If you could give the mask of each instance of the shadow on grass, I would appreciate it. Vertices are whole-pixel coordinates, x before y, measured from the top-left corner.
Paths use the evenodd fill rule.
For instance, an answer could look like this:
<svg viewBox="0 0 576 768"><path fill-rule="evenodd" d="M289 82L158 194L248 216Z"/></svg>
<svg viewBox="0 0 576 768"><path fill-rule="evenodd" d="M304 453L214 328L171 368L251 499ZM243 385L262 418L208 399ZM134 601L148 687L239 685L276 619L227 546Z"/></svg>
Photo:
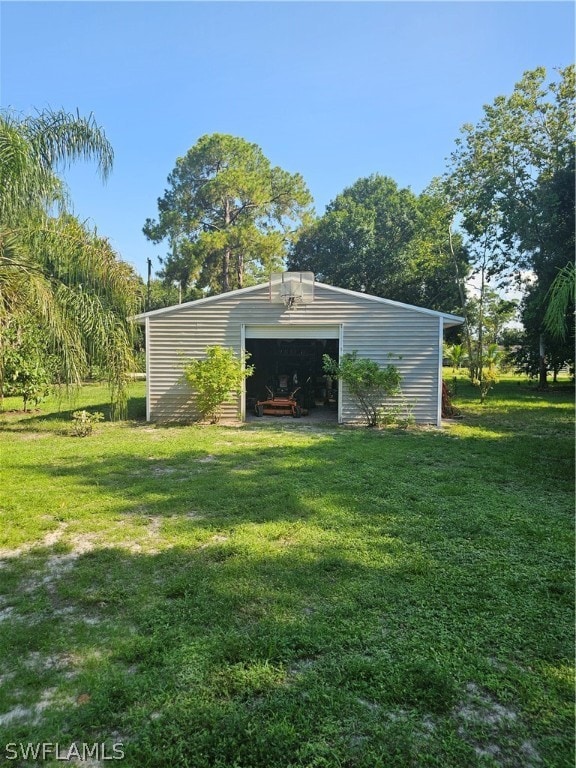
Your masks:
<svg viewBox="0 0 576 768"><path fill-rule="evenodd" d="M98 434L88 440L89 454L58 461L56 450L49 464L36 460L31 467L13 458L12 467L27 473L30 481L66 483L72 496L90 491L116 497L113 514L134 512L139 515L185 515L192 511L215 516L221 525L307 519L312 515L344 519L351 514L366 518L410 511L453 518L456 526L477 510L488 520L492 508L497 518L502 507L525 506L545 495L552 483L558 491L573 489L573 442L566 429L564 435L557 424L566 419L566 408L549 406L547 414L540 414L519 432L513 421L492 426L493 413L481 425L464 424L454 431L375 432L362 429L320 429L302 432L271 426L265 428L246 426L240 428L156 427L140 422L139 426L131 425L100 447ZM557 513L555 508L533 509L544 518ZM139 439L138 428L145 430Z"/></svg>
<svg viewBox="0 0 576 768"><path fill-rule="evenodd" d="M259 548L257 537L249 549L232 534L228 540L208 538L193 546L178 546L152 554L132 554L109 547L73 556L65 550L39 550L8 563L3 569L13 614L0 639L3 674L12 675L13 689L1 700L4 713L23 701L27 713L2 724L5 742L124 742L127 766L248 766L259 768L318 765L419 766L424 744L431 764L482 765L454 714L469 679L492 690L514 689L514 707L529 712L548 690L536 673L509 669L497 674L487 658L495 656L506 666L517 653L528 667L544 657L557 661L569 648L546 629L555 609L538 594L516 606L512 595L484 582L491 595L484 607L478 606L478 580L486 574L471 563L435 562L400 541L375 541L371 554L360 555L350 532L333 541L291 540L289 527ZM517 717L512 728L516 740L532 739L534 723ZM554 710L570 708L570 690L555 691ZM557 755L569 756L571 738L563 738ZM189 521L191 527L205 527L201 521ZM547 730L560 729L557 720Z"/></svg>
<svg viewBox="0 0 576 768"><path fill-rule="evenodd" d="M57 544L4 558L0 572L1 611L0 673L9 684L0 689L0 727L5 742L125 741L125 766L278 768L347 766L358 768L425 765L481 766L477 738L469 737L458 713L470 682L496 702L503 724L489 728L487 745L498 745L504 764L518 764L517 744L537 743L549 765L570 764L571 685L561 673L570 666L573 628L571 455L567 435L541 435L542 424L564 422L564 411L552 406L534 418L495 427L489 419L504 420L505 413L492 408L475 432L420 431L403 433L335 429L310 433L269 429L157 428L111 429L73 453L60 435L40 461L38 450L10 458L11 471L25 474L28 488L64 491L77 504L49 511L64 529Z"/></svg>
<svg viewBox="0 0 576 768"><path fill-rule="evenodd" d="M92 413L99 412L103 414L106 421L111 421L111 406L109 401L92 404L84 404L79 396L77 404L72 404L67 400L62 400L61 407L43 412L41 407L30 412L10 411L0 412L0 432L33 432L44 429L48 430L53 429L57 426L56 433L62 433L62 424L72 426L73 413L78 410L86 410ZM128 403L128 413L125 421L129 423L140 422L145 423L146 411L146 401L145 397L131 397Z"/></svg>

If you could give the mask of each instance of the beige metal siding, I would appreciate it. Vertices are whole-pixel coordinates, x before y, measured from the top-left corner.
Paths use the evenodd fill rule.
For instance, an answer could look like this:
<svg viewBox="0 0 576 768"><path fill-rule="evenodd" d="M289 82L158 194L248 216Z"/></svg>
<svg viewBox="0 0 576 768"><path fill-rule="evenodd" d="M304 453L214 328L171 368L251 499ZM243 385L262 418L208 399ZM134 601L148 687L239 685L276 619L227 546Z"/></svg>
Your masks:
<svg viewBox="0 0 576 768"><path fill-rule="evenodd" d="M414 417L420 423L437 423L438 363L438 317L399 310L381 312L379 306L368 322L358 319L344 324L343 344L344 352L358 351L360 356L376 360L383 368L392 363L400 370L402 378L401 386L403 398L410 403ZM344 391L342 406L343 422L357 422L362 416Z"/></svg>
<svg viewBox="0 0 576 768"><path fill-rule="evenodd" d="M290 311L283 306L270 303L267 285L257 290L248 293L225 295L208 302L179 307L172 311L150 316L148 324L149 376L149 410L152 421L188 421L196 418L190 391L182 381L182 363L186 358L202 356L207 345L219 344L241 352L243 326L268 325L295 326L310 324L343 325L343 353L358 350L359 356L372 358L383 366L392 363L398 366L403 376L402 388L405 395L413 404L416 421L436 424L438 395L438 316L333 291L316 286L314 302ZM344 390L341 409L344 423L360 421L360 414ZM240 411L239 400L224 407L225 418L237 418Z"/></svg>

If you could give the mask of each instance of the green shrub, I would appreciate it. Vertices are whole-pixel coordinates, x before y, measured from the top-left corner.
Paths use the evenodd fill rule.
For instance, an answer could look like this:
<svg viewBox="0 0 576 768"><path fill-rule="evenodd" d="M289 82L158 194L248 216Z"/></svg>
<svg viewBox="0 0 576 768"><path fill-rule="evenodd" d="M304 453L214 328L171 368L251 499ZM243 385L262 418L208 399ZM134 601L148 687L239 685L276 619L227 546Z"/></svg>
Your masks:
<svg viewBox="0 0 576 768"><path fill-rule="evenodd" d="M196 393L196 405L202 420L207 420L211 423L218 423L220 416L220 409L223 403L241 391L243 380L253 374L254 367L245 365L250 354L246 354L241 358L237 357L232 349L217 345L207 347L205 353L205 359L193 359L184 365L184 378Z"/></svg>
<svg viewBox="0 0 576 768"><path fill-rule="evenodd" d="M48 353L45 341L35 324L30 321L15 321L9 323L3 328L0 349L0 400L4 395L22 397L24 411L28 410L30 404L37 405L50 393L56 360Z"/></svg>
<svg viewBox="0 0 576 768"><path fill-rule="evenodd" d="M324 370L326 374L342 380L357 403L365 416L367 426L377 426L379 422L379 413L384 399L400 393L401 374L393 364L382 369L375 361L365 358L358 358L356 352L344 354L339 364L328 355L323 355Z"/></svg>

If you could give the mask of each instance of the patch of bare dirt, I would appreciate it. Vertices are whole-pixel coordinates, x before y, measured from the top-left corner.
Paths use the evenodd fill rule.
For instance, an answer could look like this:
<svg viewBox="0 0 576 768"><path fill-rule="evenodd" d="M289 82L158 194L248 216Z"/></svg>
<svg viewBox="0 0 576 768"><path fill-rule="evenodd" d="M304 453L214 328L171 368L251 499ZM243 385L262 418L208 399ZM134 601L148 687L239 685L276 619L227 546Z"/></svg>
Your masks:
<svg viewBox="0 0 576 768"><path fill-rule="evenodd" d="M19 547L12 549L5 548L0 550L0 559L11 559L29 553L33 548L50 547L59 542L64 532L67 527L67 523L62 522L56 529L46 534L40 541L30 542Z"/></svg>
<svg viewBox="0 0 576 768"><path fill-rule="evenodd" d="M48 688L40 693L40 697L33 705L26 707L21 705L17 705L6 712L0 714L0 726L23 721L29 723L37 723L41 721L43 713L49 707L73 703L72 697L59 697L56 688Z"/></svg>
<svg viewBox="0 0 576 768"><path fill-rule="evenodd" d="M456 708L453 715L461 722L457 733L472 746L480 759L484 758L490 761L492 765L502 768L539 768L542 764L542 760L535 745L529 740L522 737L523 727L519 713L513 709L502 705L487 692L482 690L475 683L469 683L466 688L466 695Z"/></svg>

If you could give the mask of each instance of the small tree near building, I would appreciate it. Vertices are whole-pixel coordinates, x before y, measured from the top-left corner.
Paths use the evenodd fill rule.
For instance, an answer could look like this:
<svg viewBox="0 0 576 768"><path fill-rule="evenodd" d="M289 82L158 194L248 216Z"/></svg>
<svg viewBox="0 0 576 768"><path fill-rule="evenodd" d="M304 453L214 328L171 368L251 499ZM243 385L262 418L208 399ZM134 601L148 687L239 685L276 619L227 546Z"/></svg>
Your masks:
<svg viewBox="0 0 576 768"><path fill-rule="evenodd" d="M393 364L382 369L374 360L358 358L356 351L344 355L339 363L327 355L323 355L323 364L325 373L330 376L342 380L360 407L366 420L366 426L373 427L379 425L380 415L384 399L400 393L401 374Z"/></svg>
<svg viewBox="0 0 576 768"><path fill-rule="evenodd" d="M5 327L0 343L0 353L3 359L3 364L0 368L0 408L3 407L4 395L22 398L24 411L28 410L30 404L36 406L49 394L55 369L55 360L48 352L40 330L30 321L18 321L13 319Z"/></svg>
<svg viewBox="0 0 576 768"><path fill-rule="evenodd" d="M254 366L245 365L250 354L246 353L242 358L237 357L232 349L217 345L207 347L205 359L193 359L184 365L184 378L195 392L196 396L195 403L202 419L216 424L220 418L220 410L223 403L240 393L243 381L254 372Z"/></svg>

